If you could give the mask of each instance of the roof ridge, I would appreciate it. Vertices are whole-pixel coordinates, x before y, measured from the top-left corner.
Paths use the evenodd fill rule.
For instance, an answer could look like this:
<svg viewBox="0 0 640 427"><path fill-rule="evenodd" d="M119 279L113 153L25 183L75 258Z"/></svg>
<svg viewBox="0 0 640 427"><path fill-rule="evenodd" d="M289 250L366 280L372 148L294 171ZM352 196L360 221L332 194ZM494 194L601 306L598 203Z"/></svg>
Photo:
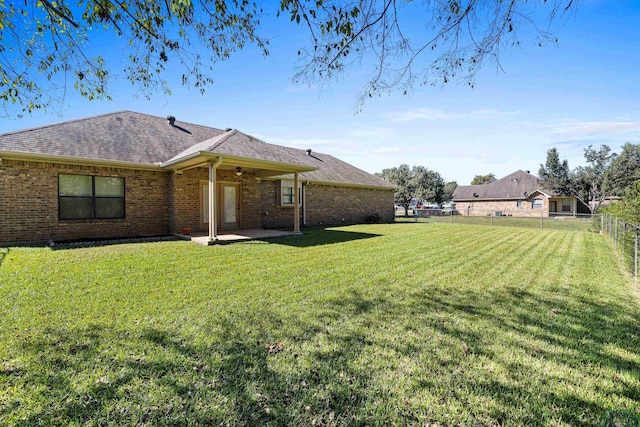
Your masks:
<svg viewBox="0 0 640 427"><path fill-rule="evenodd" d="M269 147L273 147L281 151L284 149L284 154L289 158L292 163L297 164L301 164L299 160L294 156L285 151L288 150L298 150L302 152L304 150L300 150L293 147L289 147L284 145L280 145L267 142L253 135L240 131L236 129L232 129L233 133L228 136L229 137L236 133L241 134L253 140L265 145ZM219 142L218 144L213 147L217 148L228 138L224 138L224 140Z"/></svg>
<svg viewBox="0 0 640 427"><path fill-rule="evenodd" d="M207 149L213 151L214 149L219 147L233 135L239 132L237 129L230 129L223 134L216 137L214 138L219 138L221 139Z"/></svg>

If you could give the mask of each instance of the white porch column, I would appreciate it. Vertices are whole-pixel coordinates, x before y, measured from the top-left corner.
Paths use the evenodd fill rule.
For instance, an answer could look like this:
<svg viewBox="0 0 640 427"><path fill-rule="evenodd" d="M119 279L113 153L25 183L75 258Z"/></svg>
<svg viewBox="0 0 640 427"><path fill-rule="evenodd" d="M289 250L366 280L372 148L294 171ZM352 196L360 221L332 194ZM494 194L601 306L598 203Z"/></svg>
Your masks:
<svg viewBox="0 0 640 427"><path fill-rule="evenodd" d="M299 198L299 175L297 171L294 174L294 230L293 228L294 233L300 233Z"/></svg>
<svg viewBox="0 0 640 427"><path fill-rule="evenodd" d="M216 198L217 194L216 189L216 172L218 167L222 161L222 159L218 157L218 161L214 163L209 163L208 203L209 227L209 244L214 243L218 240L217 233L217 226L216 221L217 217Z"/></svg>

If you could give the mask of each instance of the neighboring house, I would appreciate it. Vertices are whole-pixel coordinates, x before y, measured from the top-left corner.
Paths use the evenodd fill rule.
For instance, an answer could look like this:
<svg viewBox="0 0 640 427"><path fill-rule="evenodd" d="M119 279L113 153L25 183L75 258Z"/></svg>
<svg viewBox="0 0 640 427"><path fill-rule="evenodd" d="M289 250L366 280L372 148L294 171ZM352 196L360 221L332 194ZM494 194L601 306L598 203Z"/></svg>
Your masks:
<svg viewBox="0 0 640 427"><path fill-rule="evenodd" d="M163 118L126 111L30 129L0 134L0 243L161 235L179 232L184 227L208 233L211 242L216 242L218 230L239 229L286 228L299 232L301 225L332 225L364 222L373 215L388 223L394 220L394 186L330 155L270 144L234 129L223 130L178 121L173 117Z"/></svg>
<svg viewBox="0 0 640 427"><path fill-rule="evenodd" d="M458 186L453 194L453 199L457 212L462 215L475 216L496 215L523 216L542 215L546 216L553 215L575 215L579 213L589 213L589 209L574 196L556 194L552 191L544 188L540 180L535 176L526 171L519 170L505 177L488 184L463 186Z"/></svg>

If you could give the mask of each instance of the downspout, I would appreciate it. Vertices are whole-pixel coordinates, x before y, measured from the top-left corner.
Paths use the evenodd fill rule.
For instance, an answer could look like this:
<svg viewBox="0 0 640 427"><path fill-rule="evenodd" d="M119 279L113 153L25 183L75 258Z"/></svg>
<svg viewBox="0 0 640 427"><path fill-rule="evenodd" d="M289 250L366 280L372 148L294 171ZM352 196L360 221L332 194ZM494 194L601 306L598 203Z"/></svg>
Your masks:
<svg viewBox="0 0 640 427"><path fill-rule="evenodd" d="M306 226L307 224L307 218L306 201L306 197L305 190L306 186L303 182L301 187L302 199L302 205L303 225Z"/></svg>
<svg viewBox="0 0 640 427"><path fill-rule="evenodd" d="M209 239L208 244L215 244L218 239L217 234L217 228L216 219L217 215L216 208L216 172L223 160L220 155L214 163L209 163L209 198L208 202L209 206Z"/></svg>
<svg viewBox="0 0 640 427"><path fill-rule="evenodd" d="M294 225L293 232L299 234L300 232L300 194L298 190L299 186L299 173L294 171Z"/></svg>

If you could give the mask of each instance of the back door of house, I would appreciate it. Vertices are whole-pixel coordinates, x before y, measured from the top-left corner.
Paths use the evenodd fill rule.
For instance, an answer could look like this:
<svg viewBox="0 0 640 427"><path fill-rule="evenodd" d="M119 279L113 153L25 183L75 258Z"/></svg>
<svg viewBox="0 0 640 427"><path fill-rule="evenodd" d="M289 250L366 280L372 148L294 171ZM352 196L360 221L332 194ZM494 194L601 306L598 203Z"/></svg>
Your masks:
<svg viewBox="0 0 640 427"><path fill-rule="evenodd" d="M217 215L218 229L225 230L240 229L240 197L239 184L225 183L219 183L217 186ZM201 210L201 230L207 230L209 221L209 200L208 183L203 183L201 186Z"/></svg>

